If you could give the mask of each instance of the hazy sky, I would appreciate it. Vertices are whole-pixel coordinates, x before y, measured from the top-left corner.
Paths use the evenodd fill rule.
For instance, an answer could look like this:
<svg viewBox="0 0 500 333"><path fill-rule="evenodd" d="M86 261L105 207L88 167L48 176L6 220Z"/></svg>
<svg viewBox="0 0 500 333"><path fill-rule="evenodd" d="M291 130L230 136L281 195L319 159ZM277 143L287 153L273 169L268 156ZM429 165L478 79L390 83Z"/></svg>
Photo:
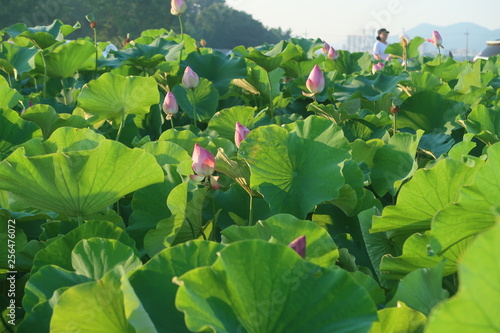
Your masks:
<svg viewBox="0 0 500 333"><path fill-rule="evenodd" d="M378 1L356 0L226 0L226 4L236 9L245 11L268 27L280 27L285 30L290 28L294 36L323 39L336 47L340 47L343 40L350 34L358 35L363 34L363 30L370 32L385 26L391 32L391 36L397 36L404 30L410 29L422 23L427 23L444 26L459 22L470 22L478 24L492 30L500 28L500 0L484 0L462 1L438 0L386 0ZM421 36L426 38L431 36ZM465 32L456 32L462 34Z"/></svg>

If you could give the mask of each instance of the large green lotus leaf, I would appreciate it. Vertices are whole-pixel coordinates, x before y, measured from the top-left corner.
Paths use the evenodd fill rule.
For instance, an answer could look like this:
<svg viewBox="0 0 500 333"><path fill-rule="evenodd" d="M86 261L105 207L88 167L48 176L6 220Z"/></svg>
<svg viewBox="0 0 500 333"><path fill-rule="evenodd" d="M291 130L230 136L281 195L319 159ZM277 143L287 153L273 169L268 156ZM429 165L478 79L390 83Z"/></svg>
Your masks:
<svg viewBox="0 0 500 333"><path fill-rule="evenodd" d="M404 101L400 108L400 111L397 115L397 128L404 128L408 127L416 130L423 129L426 133L439 132L446 132L452 124L457 115L463 114L467 111L462 103L450 100L445 98L440 94L433 91L427 90L416 93Z"/></svg>
<svg viewBox="0 0 500 333"><path fill-rule="evenodd" d="M150 153L154 156L159 164L163 166L164 172L164 179L162 183L150 185L136 191L132 201L132 213L129 218L128 233L136 240L138 248L142 248L144 237L148 231L155 228L159 221L171 215L171 212L167 205L167 198L173 188L183 182L180 176L176 171L176 165L183 161L191 160L190 155L178 145L172 142L166 141L149 142L142 147L146 152Z"/></svg>
<svg viewBox="0 0 500 333"><path fill-rule="evenodd" d="M348 272L340 269L330 270L304 260L293 250L287 246L269 243L262 240L247 240L233 243L221 251L219 257L212 266L193 269L177 279L180 285L176 299L176 307L185 313L186 326L192 331L237 332L367 332L376 317L374 304L368 292L356 282Z"/></svg>
<svg viewBox="0 0 500 333"><path fill-rule="evenodd" d="M402 255L395 257L389 254L385 254L380 265L381 278L386 279L401 279L409 273L421 268L429 268L435 266L440 263L446 258L445 265L443 269L443 276L447 276L456 272L457 257L451 257L455 251L447 252L443 255L439 255L433 252L430 246L430 239L428 231L426 234L415 233L406 240L403 246Z"/></svg>
<svg viewBox="0 0 500 333"><path fill-rule="evenodd" d="M98 212L113 204L124 195L151 184L163 182L163 172L152 155L139 149L130 149L120 143L109 140L102 140L95 149L65 152L61 150L50 154L34 156L25 156L25 148L19 148L0 164L0 189L6 190L16 194L28 201L35 207L52 211L72 217L87 216Z"/></svg>
<svg viewBox="0 0 500 333"><path fill-rule="evenodd" d="M375 212L375 208L371 208L358 213L358 218L364 243L369 257L376 274L380 281L383 273L380 269L380 265L382 258L386 255L397 255L400 253L400 249L396 241L391 239L387 232L374 233L370 233L370 229L372 224L372 218Z"/></svg>
<svg viewBox="0 0 500 333"><path fill-rule="evenodd" d="M493 144L500 141L500 108L487 108L483 105L479 105L474 108L470 114L469 114L465 123L467 131L475 135L481 140L487 144Z"/></svg>
<svg viewBox="0 0 500 333"><path fill-rule="evenodd" d="M256 116L255 114L256 108L247 106L236 106L219 111L211 118L207 130L216 131L218 135L232 141L234 140L235 127L236 121L250 129L252 129L261 125L266 125L270 124L270 119L263 113Z"/></svg>
<svg viewBox="0 0 500 333"><path fill-rule="evenodd" d="M31 121L39 125L42 130L44 138L48 139L57 128L63 127L84 128L89 127L89 124L86 119L80 116L63 113L57 113L53 107L49 105L38 104L29 108L22 114L22 118L26 120Z"/></svg>
<svg viewBox="0 0 500 333"><path fill-rule="evenodd" d="M68 271L60 267L52 265L45 265L38 271L32 275L26 284L24 291L23 303L23 307L29 314L35 305L50 300L54 293L58 289L92 281L92 279L86 276L78 275L77 273Z"/></svg>
<svg viewBox="0 0 500 333"><path fill-rule="evenodd" d="M141 301L138 297L135 291L129 281L126 275L121 276L121 290L123 294L123 300L124 304L125 316L130 324L135 328L135 332L154 333L158 333L152 320L151 319L149 314L144 307Z"/></svg>
<svg viewBox="0 0 500 333"><path fill-rule="evenodd" d="M153 68L166 60L166 57L173 60L178 58L180 52L184 46L184 44L169 40L160 37L155 39L151 43L147 45L140 43L135 43L134 46L115 52L114 56L121 61L121 65L131 65L144 68Z"/></svg>
<svg viewBox="0 0 500 333"><path fill-rule="evenodd" d="M413 38L407 46L407 59L416 58L418 58L420 54L419 53L418 49L421 44L425 42L425 39L421 38L423 37L418 37ZM400 42L398 43L389 44L384 52L389 54L394 55L401 57L403 57L403 48Z"/></svg>
<svg viewBox="0 0 500 333"><path fill-rule="evenodd" d="M208 122L217 110L219 97L219 93L213 84L208 80L204 78L200 78L198 86L193 89L187 89L180 85L176 85L172 90L177 100L179 107L192 119L194 119L196 114L196 120L202 122Z"/></svg>
<svg viewBox="0 0 500 333"><path fill-rule="evenodd" d="M229 243L249 239L260 239L287 245L299 237L306 236L306 260L310 261L318 265L326 267L334 265L339 256L337 246L326 230L322 228L310 221L300 220L291 215L285 214L279 214L260 222L253 226L232 226L222 231L222 243Z"/></svg>
<svg viewBox="0 0 500 333"><path fill-rule="evenodd" d="M72 259L72 265L76 274L88 277L94 280L99 280L110 271L114 270L119 265L126 274L142 266L142 264L139 257L135 255L133 249L115 239L109 239L93 237L88 239L84 239L77 243L73 250L71 255Z"/></svg>
<svg viewBox="0 0 500 333"><path fill-rule="evenodd" d="M0 68L5 72L9 74L13 74L15 79L20 75L24 73L28 72L35 68L35 55L40 51L35 47L24 47L14 44L6 42L3 42L1 47L0 54Z"/></svg>
<svg viewBox="0 0 500 333"><path fill-rule="evenodd" d="M396 90L399 82L408 78L410 75L404 72L397 76L388 76L382 73L378 74L374 79L364 76L357 76L347 83L343 85L336 84L334 95L338 100L343 101L361 97L373 102L381 100L384 95L388 93L394 93Z"/></svg>
<svg viewBox="0 0 500 333"><path fill-rule="evenodd" d="M44 141L40 138L32 139L21 145L25 150L25 155L29 157L33 157L41 155L45 155L57 153L59 151L65 153L91 150L97 148L100 143L105 140L104 136L90 129L78 129L67 127L62 127L53 132L53 133L48 139Z"/></svg>
<svg viewBox="0 0 500 333"><path fill-rule="evenodd" d="M427 320L426 316L420 312L413 309L407 306L402 302L398 302L397 307L388 307L378 311L378 321L374 323L369 332L370 333L422 333Z"/></svg>
<svg viewBox="0 0 500 333"><path fill-rule="evenodd" d="M49 299L36 304L30 312L26 314L19 326L17 326L17 332L22 333L29 333L33 332L42 333L50 333L50 321L52 317L53 312L53 308L57 303L61 295L69 288L78 283L74 283L66 287L61 287L54 291L52 295ZM89 281L81 281L83 283Z"/></svg>
<svg viewBox="0 0 500 333"><path fill-rule="evenodd" d="M209 143L210 139L203 137L198 137L196 134L189 130L184 130L170 129L163 132L158 140L159 141L169 141L174 143L178 145L182 148L189 153L193 152L195 144L196 143L205 148Z"/></svg>
<svg viewBox="0 0 500 333"><path fill-rule="evenodd" d="M455 296L435 307L430 315L426 333L449 332L477 332L492 333L500 331L500 318L497 313L500 306L500 291L498 287L498 281L500 281L500 260L498 254L500 250L500 223L497 222L495 226L477 237L465 254L459 268L459 290Z"/></svg>
<svg viewBox="0 0 500 333"><path fill-rule="evenodd" d="M369 207L363 208L362 199L367 195L369 195L364 188L364 175L357 162L353 160L348 160L343 164L342 173L345 179L345 184L340 190L338 198L330 202L342 209L347 216L352 216L358 213L359 209L364 210L374 205L369 204Z"/></svg>
<svg viewBox="0 0 500 333"><path fill-rule="evenodd" d="M276 69L284 63L292 59L301 55L301 53L297 47L293 44L289 43L285 41L281 41L281 42L277 44L270 50L264 53L254 48L244 49L246 48L242 46L236 47L233 51L234 53L251 60L258 65L263 68L266 72L270 72Z"/></svg>
<svg viewBox="0 0 500 333"><path fill-rule="evenodd" d="M268 72L262 67L250 60L246 59L246 62L248 71L245 79L234 79L231 83L255 95L259 95L265 102L270 103L280 94L280 83L285 71L280 68L276 68L270 72Z"/></svg>
<svg viewBox="0 0 500 333"><path fill-rule="evenodd" d="M496 76L494 73L486 71L487 72L481 72L481 62L475 62L469 65L462 71L458 77L458 81L455 86L454 90L459 92L463 94L466 94L470 92L472 88L481 88L486 87L491 80Z"/></svg>
<svg viewBox="0 0 500 333"><path fill-rule="evenodd" d="M470 181L475 172L482 164L476 164L476 167L470 167L464 163L450 159L443 159L433 167L429 169L426 168L417 170L409 182L403 185L398 195L396 205L386 206L382 212L382 216L373 216L373 223L372 232L377 232L391 230L404 230L414 232L419 232L429 230L434 216L449 203L456 201L461 188Z"/></svg>
<svg viewBox="0 0 500 333"><path fill-rule="evenodd" d="M23 23L15 24L3 30L13 37L22 37L27 38L34 42L40 48L44 49L52 45L58 41L63 41L64 37L68 35L72 32L80 28L80 24L78 21L74 26L64 25L62 21L58 20L54 20L52 24L44 26L27 27L27 25Z"/></svg>
<svg viewBox="0 0 500 333"><path fill-rule="evenodd" d="M338 50L339 56L335 61L331 60L325 60L325 66L328 71L337 71L340 73L349 75L358 72L366 72L371 70L372 63L372 59L371 55L365 52L357 52L351 53L347 51L343 50Z"/></svg>
<svg viewBox="0 0 500 333"><path fill-rule="evenodd" d="M340 128L328 120L318 117L309 117L305 121L297 122L295 131L289 134L286 129L273 125L260 127L253 130L241 144L239 154L247 160L251 170L251 188L260 192L269 204L273 214L288 213L302 219L319 203L337 198L344 181L339 164L350 157L349 151L350 147Z"/></svg>
<svg viewBox="0 0 500 333"><path fill-rule="evenodd" d="M388 192L395 196L397 189L401 185L401 181L408 178L413 175L417 168L415 157L419 142L424 131L419 130L415 136L408 133L398 133L390 138L388 144L377 149L373 157L373 164L371 176L373 188L379 196L383 196Z"/></svg>
<svg viewBox="0 0 500 333"><path fill-rule="evenodd" d="M77 244L83 239L87 239L93 237L98 237L110 239L115 239L132 248L135 248L135 243L125 231L109 222L105 221L89 221L52 242L43 249L39 251L35 257L31 274L33 275L44 266L52 264L60 267L64 269L73 271L71 256L72 251ZM137 255L138 253L135 249Z"/></svg>
<svg viewBox="0 0 500 333"><path fill-rule="evenodd" d="M98 115L100 119L108 119L120 123L129 115L133 114L138 115L145 115L150 111L150 107L159 102L159 93L156 80L152 77L126 77L119 75L110 73L106 73L97 79L92 81L82 88L82 91L78 98L78 105L87 112Z"/></svg>
<svg viewBox="0 0 500 333"><path fill-rule="evenodd" d="M80 284L67 289L59 298L53 310L53 315L50 324L50 332L60 333L69 331L94 332L114 332L133 333L137 332L127 318L124 305L127 301L121 287L120 281L114 273L109 273L102 280ZM156 332L154 331L142 330L142 332Z"/></svg>
<svg viewBox="0 0 500 333"><path fill-rule="evenodd" d="M320 57L316 57L309 60L290 60L282 64L281 66L285 71L286 76L292 78L296 78L308 76L314 67L316 65L320 66L320 64L324 62L324 59Z"/></svg>
<svg viewBox="0 0 500 333"><path fill-rule="evenodd" d="M223 56L220 54L200 54L197 52L193 52L188 55L185 61L198 75L211 81L219 92L220 95L224 95L228 90L232 79L239 78L245 78L247 71L245 60L241 58L230 58L227 56Z"/></svg>
<svg viewBox="0 0 500 333"><path fill-rule="evenodd" d="M419 144L419 148L426 153L434 156L437 160L442 155L449 152L451 148L455 145L455 141L452 136L442 133L430 133L423 135Z"/></svg>
<svg viewBox="0 0 500 333"><path fill-rule="evenodd" d="M435 251L441 252L447 249L451 246L492 226L495 221L495 217L493 209L500 206L500 174L497 167L500 163L500 142L489 147L487 151L488 158L485 164L475 174L470 185L462 188L456 201L451 203L438 212L432 222L432 238L431 243Z"/></svg>
<svg viewBox="0 0 500 333"><path fill-rule="evenodd" d="M227 191L216 191L214 198L216 202L216 211L221 210L217 218L217 224L222 230L233 225L248 225L250 216L249 208L250 204L249 195L248 191L239 184L234 183ZM252 202L252 224L256 221L266 219L273 215L270 211L269 206L263 198L259 197L253 197Z"/></svg>
<svg viewBox="0 0 500 333"><path fill-rule="evenodd" d="M184 182L172 189L167 199L167 205L172 214L169 218L164 219L158 222L155 229L148 231L144 239L144 245L147 252L151 257L167 247L190 240L199 238L203 230L202 226L203 220L202 216L203 204L208 188L199 188L192 182Z"/></svg>
<svg viewBox="0 0 500 333"><path fill-rule="evenodd" d="M459 62L455 60L451 57L447 57L445 61L437 57L433 60L425 63L422 67L422 72L430 72L439 77L445 82L449 82L458 78L463 71L471 64L463 61Z"/></svg>
<svg viewBox="0 0 500 333"><path fill-rule="evenodd" d="M49 77L61 79L71 77L79 70L87 70L95 68L95 54L96 50L94 44L89 41L81 39L64 44L58 45L45 55L45 61L47 73ZM44 71L44 64L41 57L37 57L37 71L43 73Z"/></svg>
<svg viewBox="0 0 500 333"><path fill-rule="evenodd" d="M5 109L9 108L13 108L14 106L18 105L20 100L23 100L23 96L16 90L9 87L6 83L4 78L2 76L2 79L0 79L0 109L5 108ZM6 84L1 84L4 83Z"/></svg>
<svg viewBox="0 0 500 333"><path fill-rule="evenodd" d="M422 268L414 271L402 279L392 300L388 302L387 306L396 306L398 302L402 302L414 309L421 312L427 316L435 305L448 298L448 292L442 288L443 269L446 263L442 262L431 268Z"/></svg>
<svg viewBox="0 0 500 333"><path fill-rule="evenodd" d="M407 89L414 93L419 92L425 90L430 90L438 92L444 95L451 90L449 86L445 83L441 82L440 78L430 72L412 71L410 73L411 79L408 83Z"/></svg>
<svg viewBox="0 0 500 333"><path fill-rule="evenodd" d="M160 332L189 332L184 323L184 315L175 308L175 298L178 286L170 282L176 276L180 276L193 269L199 267L208 266L214 263L218 256L217 253L223 249L224 245L215 242L203 241L191 241L163 250L156 255L143 266L132 273L129 278L130 282L142 304L147 311L156 328ZM162 307L157 305L162 303Z"/></svg>
<svg viewBox="0 0 500 333"><path fill-rule="evenodd" d="M23 120L18 113L12 110L0 108L0 121L2 128L0 135L0 155L9 153L12 150L17 146L35 137L40 137L43 133L36 124L32 122Z"/></svg>

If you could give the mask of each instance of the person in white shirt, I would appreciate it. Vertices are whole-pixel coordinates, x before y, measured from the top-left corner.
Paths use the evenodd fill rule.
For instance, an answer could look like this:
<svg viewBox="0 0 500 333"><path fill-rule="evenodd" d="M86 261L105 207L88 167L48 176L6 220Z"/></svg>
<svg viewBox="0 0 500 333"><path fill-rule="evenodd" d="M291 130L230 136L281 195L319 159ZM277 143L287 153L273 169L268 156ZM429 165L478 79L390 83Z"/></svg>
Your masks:
<svg viewBox="0 0 500 333"><path fill-rule="evenodd" d="M389 33L389 31L384 28L383 28L379 30L378 31L376 39L378 39L377 40L374 45L373 50L373 55L376 61L377 60L382 60L386 61L389 56L389 54L385 53L384 53L386 48L388 44L387 42L387 38Z"/></svg>

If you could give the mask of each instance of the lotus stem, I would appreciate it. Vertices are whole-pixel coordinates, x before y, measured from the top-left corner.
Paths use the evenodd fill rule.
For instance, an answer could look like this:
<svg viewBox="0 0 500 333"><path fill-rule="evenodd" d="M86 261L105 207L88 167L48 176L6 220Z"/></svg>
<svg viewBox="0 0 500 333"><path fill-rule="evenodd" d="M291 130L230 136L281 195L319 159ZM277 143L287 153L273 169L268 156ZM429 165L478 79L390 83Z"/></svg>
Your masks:
<svg viewBox="0 0 500 333"><path fill-rule="evenodd" d="M249 194L250 199L249 202L249 226L252 226L253 224L253 196L250 192Z"/></svg>
<svg viewBox="0 0 500 333"><path fill-rule="evenodd" d="M183 25L181 16L180 14L178 15L180 28L181 39L181 43L183 43ZM179 58L179 63L182 59L183 46L180 51Z"/></svg>
<svg viewBox="0 0 500 333"><path fill-rule="evenodd" d="M122 109L122 114L121 121L117 134L116 139L114 140L119 141L119 140L121 133L123 126L124 128L125 117L125 113Z"/></svg>
<svg viewBox="0 0 500 333"><path fill-rule="evenodd" d="M93 29L94 33L94 45L96 50L95 55L95 69L94 76L95 80L97 78L98 64L98 53L97 38L97 34L95 26Z"/></svg>

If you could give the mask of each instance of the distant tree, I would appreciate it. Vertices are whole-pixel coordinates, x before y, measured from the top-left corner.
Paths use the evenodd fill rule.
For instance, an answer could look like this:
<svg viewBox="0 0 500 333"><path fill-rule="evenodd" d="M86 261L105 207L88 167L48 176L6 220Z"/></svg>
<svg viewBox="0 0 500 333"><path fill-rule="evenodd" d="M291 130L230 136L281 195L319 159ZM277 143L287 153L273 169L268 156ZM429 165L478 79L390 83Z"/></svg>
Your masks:
<svg viewBox="0 0 500 333"><path fill-rule="evenodd" d="M88 13L94 13L97 22L98 40L103 41L111 41L116 44L120 44L129 32L132 39L139 37L143 30L163 28L180 32L178 18L170 14L170 0L144 0L140 1L126 0L86 0L86 2L61 0L36 1L31 0L6 1L0 8L0 17L1 29L16 23L25 23L30 26L51 24L54 19L61 19L64 23L72 25L79 21L83 27L71 34L68 38L78 38L94 35L85 18ZM224 0L187 0L188 9L182 16L184 31L196 39L206 39L208 47L229 49L239 45L256 46L266 43L274 43L290 37L290 31L283 31L279 28L268 29L250 15L244 12L233 9L226 5Z"/></svg>

